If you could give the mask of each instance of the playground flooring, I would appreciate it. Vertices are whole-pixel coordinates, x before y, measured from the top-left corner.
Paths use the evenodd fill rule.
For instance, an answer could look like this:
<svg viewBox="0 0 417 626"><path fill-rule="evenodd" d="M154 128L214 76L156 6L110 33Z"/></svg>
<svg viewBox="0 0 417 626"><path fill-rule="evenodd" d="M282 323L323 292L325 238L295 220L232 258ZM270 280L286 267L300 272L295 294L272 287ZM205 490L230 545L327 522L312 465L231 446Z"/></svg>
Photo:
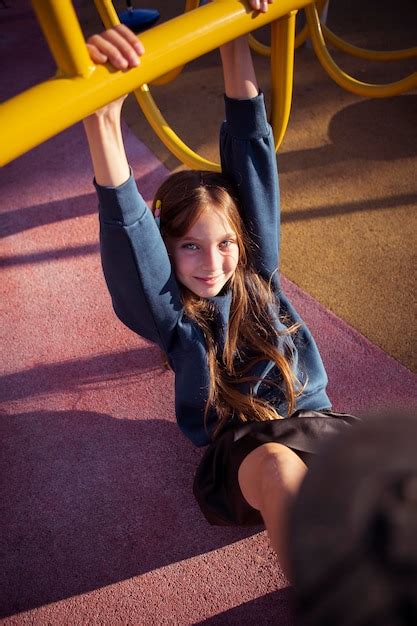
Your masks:
<svg viewBox="0 0 417 626"><path fill-rule="evenodd" d="M81 125L74 126L0 170L2 238L3 366L1 385L1 517L0 616L3 624L131 624L147 626L170 624L293 625L292 594L260 527L248 530L210 527L203 519L192 496L192 473L202 453L183 437L174 421L172 374L161 368L159 350L122 326L113 313L100 268L96 200L92 186L92 171ZM285 289L315 335L327 366L335 409L361 413L382 407L417 405L415 273L416 227L416 93L374 102L345 93L328 79L308 47L297 51L293 113L279 157L283 203L283 272ZM191 145L217 160L216 128L222 117L221 76L215 52L188 66L176 83L154 90L158 101L171 123ZM21 0L1 12L2 100L53 74L53 65L34 18ZM383 0L373 22L339 2L329 14L329 23L350 40L369 47L411 47L416 15L411 2L403 0L401 22ZM127 103L124 129L130 161L145 199L149 201L162 178L179 166L154 137L132 99ZM393 80L410 71L410 61L400 67L372 67L374 80ZM88 32L96 24L88 2L76 4ZM162 1L158 4L164 19L182 10L181 3ZM268 96L267 61L257 59L263 88ZM365 61L347 61L365 77Z"/></svg>

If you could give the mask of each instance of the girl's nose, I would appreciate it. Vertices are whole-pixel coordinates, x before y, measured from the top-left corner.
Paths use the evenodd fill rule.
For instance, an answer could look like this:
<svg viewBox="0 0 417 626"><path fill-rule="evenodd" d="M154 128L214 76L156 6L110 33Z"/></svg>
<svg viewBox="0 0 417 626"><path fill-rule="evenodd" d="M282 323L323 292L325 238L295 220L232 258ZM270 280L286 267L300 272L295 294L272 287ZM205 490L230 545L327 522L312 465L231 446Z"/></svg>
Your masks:
<svg viewBox="0 0 417 626"><path fill-rule="evenodd" d="M203 267L204 271L208 271L212 272L217 269L219 262L219 252L216 247L212 248L208 248L205 252L203 260Z"/></svg>

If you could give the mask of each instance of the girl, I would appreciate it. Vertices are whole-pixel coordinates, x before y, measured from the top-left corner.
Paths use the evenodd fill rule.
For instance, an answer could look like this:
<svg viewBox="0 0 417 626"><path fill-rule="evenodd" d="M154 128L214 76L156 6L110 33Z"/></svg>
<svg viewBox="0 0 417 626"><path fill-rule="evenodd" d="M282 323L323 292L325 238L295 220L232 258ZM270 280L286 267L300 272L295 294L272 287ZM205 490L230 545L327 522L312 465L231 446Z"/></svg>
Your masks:
<svg viewBox="0 0 417 626"><path fill-rule="evenodd" d="M151 212L139 194L124 151L120 127L121 98L85 120L100 208L102 264L116 314L129 328L160 346L175 374L176 414L179 427L198 447L210 444L196 472L194 494L207 520L213 524L265 525L285 573L291 576L287 552L290 508L306 471L306 463L323 438L344 428L355 418L333 413L326 391L327 377L315 342L279 286L279 192L273 136L266 119L263 96L259 91L246 38L241 38L220 48L225 82L226 120L221 127L220 140L222 175L206 172L180 172L169 177L157 192ZM89 39L88 46L94 63L111 62L115 68L125 70L138 64L144 48L133 34L121 25ZM267 11L267 2L250 1L252 8Z"/></svg>

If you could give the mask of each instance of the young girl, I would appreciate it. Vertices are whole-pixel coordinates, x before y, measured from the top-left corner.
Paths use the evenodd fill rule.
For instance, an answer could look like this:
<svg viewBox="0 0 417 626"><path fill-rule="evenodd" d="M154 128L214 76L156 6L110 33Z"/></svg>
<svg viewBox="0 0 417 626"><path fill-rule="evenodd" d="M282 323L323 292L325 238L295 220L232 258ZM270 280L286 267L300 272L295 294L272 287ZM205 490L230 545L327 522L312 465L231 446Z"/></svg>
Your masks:
<svg viewBox="0 0 417 626"><path fill-rule="evenodd" d="M176 415L181 430L198 446L209 446L196 472L194 494L207 520L213 524L264 525L285 573L291 576L287 553L290 508L306 471L306 461L324 438L346 427L355 417L332 413L326 391L327 377L314 339L279 287L279 192L273 136L266 119L263 96L259 91L246 38L241 38L220 48L225 82L226 119L220 131L222 174L192 171L173 174L159 187L151 212L139 194L124 151L120 126L121 98L85 120L100 207L102 264L116 314L131 330L161 346L175 375ZM134 34L121 25L89 39L89 52L95 63L109 62L122 71L137 65L144 50ZM252 9L267 11L267 3L251 0Z"/></svg>

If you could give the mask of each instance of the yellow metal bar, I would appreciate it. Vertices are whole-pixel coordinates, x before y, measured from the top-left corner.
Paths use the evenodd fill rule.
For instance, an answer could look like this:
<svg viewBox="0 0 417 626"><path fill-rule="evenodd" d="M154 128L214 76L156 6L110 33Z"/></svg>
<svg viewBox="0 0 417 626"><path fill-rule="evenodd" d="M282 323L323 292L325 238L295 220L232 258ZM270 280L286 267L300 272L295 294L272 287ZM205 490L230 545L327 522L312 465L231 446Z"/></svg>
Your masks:
<svg viewBox="0 0 417 626"><path fill-rule="evenodd" d="M32 4L38 20L60 73L68 77L77 76L88 77L95 70L86 47L84 38L74 9L71 0L32 0Z"/></svg>
<svg viewBox="0 0 417 626"><path fill-rule="evenodd" d="M369 60L382 61L393 61L409 59L417 56L417 47L398 50L382 51L370 50L358 47L345 41L330 30L326 25L322 24L321 26L325 40L329 41L330 44L342 51L353 56Z"/></svg>
<svg viewBox="0 0 417 626"><path fill-rule="evenodd" d="M271 56L271 46L261 43L254 35L250 34L249 37L249 43L253 51L263 56ZM294 47L297 48L304 44L308 37L309 33L308 28L308 24L306 23L299 33L296 34L294 43ZM327 0L316 0L315 3L320 16L326 4Z"/></svg>
<svg viewBox="0 0 417 626"><path fill-rule="evenodd" d="M108 29L121 23L111 0L94 0L94 3L105 28Z"/></svg>
<svg viewBox="0 0 417 626"><path fill-rule="evenodd" d="M247 6L236 0L217 0L155 27L140 36L146 50L140 66L125 72L115 70L107 66L97 66L88 78L78 76L74 78L59 77L42 83L3 103L0 108L0 165L4 164L82 119L98 108L185 63L200 56L226 42L259 27L263 26L296 9L304 7L308 0L281 0L270 5L266 14L252 12Z"/></svg>
<svg viewBox="0 0 417 626"><path fill-rule="evenodd" d="M158 86L166 84L176 79L185 67L184 65L183 65L176 68L170 72L152 81L152 85L156 85ZM184 12L188 12L195 9L199 7L199 0L186 0Z"/></svg>
<svg viewBox="0 0 417 626"><path fill-rule="evenodd" d="M314 4L306 6L306 14L312 42L315 52L322 66L332 79L340 86L348 91L361 96L375 98L389 97L401 94L417 87L417 73L413 73L401 80L391 83L383 85L367 83L358 80L345 73L333 60L327 49L316 8Z"/></svg>
<svg viewBox="0 0 417 626"><path fill-rule="evenodd" d="M219 165L206 159L195 152L184 143L170 126L163 116L156 104L150 92L148 85L144 85L135 91L135 96L147 120L158 137L171 152L172 154L188 167L196 169L201 169L220 172L221 169Z"/></svg>
<svg viewBox="0 0 417 626"><path fill-rule="evenodd" d="M114 7L112 0L93 0L105 28L107 29L120 24L120 21L117 13ZM176 68L151 82L154 85L162 85L173 81L182 72L184 65ZM198 7L199 5L199 0L186 0L185 8L184 11L187 12Z"/></svg>
<svg viewBox="0 0 417 626"><path fill-rule="evenodd" d="M295 31L295 23L297 11L292 11L290 14L278 20L272 24L271 39L271 74L272 92L271 115L271 122L274 132L276 150L278 151L284 137L288 123L291 108L293 87L294 49Z"/></svg>

